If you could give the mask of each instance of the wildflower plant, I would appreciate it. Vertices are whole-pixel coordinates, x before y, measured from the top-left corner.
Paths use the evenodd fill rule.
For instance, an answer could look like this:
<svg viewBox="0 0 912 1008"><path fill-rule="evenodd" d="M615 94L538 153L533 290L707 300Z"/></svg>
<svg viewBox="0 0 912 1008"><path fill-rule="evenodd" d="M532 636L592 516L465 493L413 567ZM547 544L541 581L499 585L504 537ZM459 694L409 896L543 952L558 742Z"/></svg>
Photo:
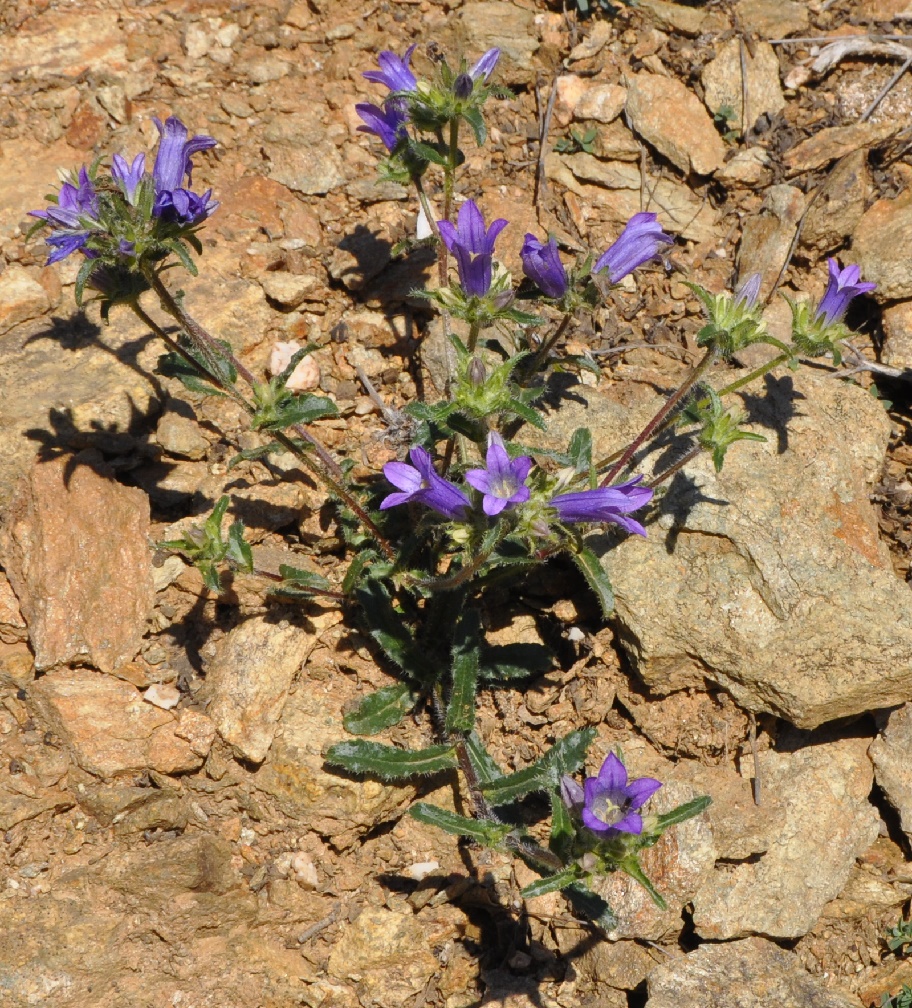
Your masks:
<svg viewBox="0 0 912 1008"><path fill-rule="evenodd" d="M708 318L696 341L704 354L639 434L608 460L595 459L591 431L578 428L562 451L540 451L522 444L523 428L547 426L542 403L552 372L593 365L566 352L562 341L581 315L611 301L617 285L658 258L675 242L655 213L636 213L608 247L565 263L556 237L510 234L507 219L487 219L473 199L457 202L464 127L483 145L487 102L510 94L495 83L499 50L452 62L431 48L432 75L422 78L412 65L415 45L402 54L385 50L363 77L386 92L355 107L365 130L382 145L381 174L411 183L437 257L437 282L421 293L440 318L455 361L442 400L409 402L395 423L412 436L406 450L367 482L356 481L311 428L315 421L337 415L333 400L289 388L292 372L312 347L301 348L272 378L255 374L187 312L164 278L177 267L196 275L200 228L219 205L211 192L192 189L193 159L216 144L173 117L157 124L160 136L156 155L122 155L78 169L35 215L54 263L72 254L82 257L75 297L94 290L105 318L115 304L131 309L165 346L158 368L198 393L229 398L242 409L263 443L239 451L234 462L291 451L336 504L348 552L348 568L335 586L319 575L285 566L276 575L259 571L239 520L224 529L229 498L223 497L205 521L162 545L197 565L210 592L219 592L226 569L268 576L282 598L320 595L336 599L371 638L395 682L366 696L343 720L351 736L331 747L326 760L340 770L391 782L457 772L464 814L418 801L410 813L421 821L522 858L542 876L524 894L564 890L577 910L610 925L612 909L590 890L595 878L621 869L639 881L661 907L665 901L641 868L640 853L673 827L707 808L702 797L659 815L649 805L661 781L631 777L620 755L610 752L595 775L581 777L596 730L571 730L532 763L512 772L497 763L476 724L478 690L520 685L552 665L542 649L488 643L482 618L494 591L561 553L575 564L608 618L614 605L607 560L595 552L588 531L610 525L619 537L649 535L650 504L672 474L701 452L709 452L717 470L736 441L760 439L723 400L777 366L829 352L837 363L849 301L874 287L831 260L828 290L817 307L795 304L793 342L785 345L767 334L758 301L761 278L754 275L732 294L691 285ZM673 425L691 445L679 461L660 473L635 472L641 450ZM772 361L721 386L719 371L739 349L763 340L781 351ZM425 745L412 750L375 739L409 715L425 724ZM496 257L507 241L518 247L524 276L518 285ZM551 823L538 828L528 797L537 793L547 797ZM154 316L144 297L179 327L175 339ZM429 197L436 192L443 207L438 214Z"/></svg>

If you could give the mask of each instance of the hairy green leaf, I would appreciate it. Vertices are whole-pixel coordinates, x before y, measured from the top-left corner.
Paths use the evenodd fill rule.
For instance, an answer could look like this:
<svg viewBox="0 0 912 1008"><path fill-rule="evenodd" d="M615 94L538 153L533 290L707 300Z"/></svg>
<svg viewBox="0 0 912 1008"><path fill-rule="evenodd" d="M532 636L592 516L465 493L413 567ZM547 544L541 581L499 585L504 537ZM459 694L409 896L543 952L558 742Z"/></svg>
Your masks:
<svg viewBox="0 0 912 1008"><path fill-rule="evenodd" d="M702 796L683 804L666 813L658 815L655 832L661 832L673 825L683 822L700 814L708 808L712 801L711 796Z"/></svg>
<svg viewBox="0 0 912 1008"><path fill-rule="evenodd" d="M549 893L562 890L578 881L580 877L580 870L577 864L570 864L560 872L542 878L524 887L521 891L522 898L529 899Z"/></svg>
<svg viewBox="0 0 912 1008"><path fill-rule="evenodd" d="M454 768L458 765L453 746L441 745L433 746L420 750L407 750L392 746L357 739L337 743L328 750L326 759L329 764L339 766L352 773L376 777L387 781L408 779L415 776L423 776Z"/></svg>
<svg viewBox="0 0 912 1008"><path fill-rule="evenodd" d="M478 609L468 609L463 612L456 625L454 636L451 693L446 715L446 726L449 731L471 731L475 720L476 695L479 672L479 656L481 641L481 624Z"/></svg>
<svg viewBox="0 0 912 1008"><path fill-rule="evenodd" d="M453 835L469 837L486 846L491 847L497 846L512 828L509 824L488 822L469 818L424 802L418 802L409 809L409 814L418 821L435 826Z"/></svg>
<svg viewBox="0 0 912 1008"><path fill-rule="evenodd" d="M608 618L612 615L615 605L614 593L609 579L597 556L589 549L585 547L570 551L570 555L598 599L604 617Z"/></svg>
<svg viewBox="0 0 912 1008"><path fill-rule="evenodd" d="M519 642L505 645L491 645L483 647L480 655L479 676L486 680L505 680L520 679L542 674L550 670L554 664L554 657L548 648L539 644Z"/></svg>
<svg viewBox="0 0 912 1008"><path fill-rule="evenodd" d="M619 867L638 882L649 894L653 901L660 910L667 910L667 903L644 872L635 854L631 854L619 863Z"/></svg>
<svg viewBox="0 0 912 1008"><path fill-rule="evenodd" d="M596 733L594 727L571 732L557 743L537 761L524 769L483 786L482 790L493 805L500 805L517 800L534 791L558 789L562 775L572 773L580 767L585 759L586 753Z"/></svg>
<svg viewBox="0 0 912 1008"><path fill-rule="evenodd" d="M346 730L355 735L370 736L396 724L414 707L417 697L407 683L397 683L380 689L362 699L355 708L343 715L343 723Z"/></svg>
<svg viewBox="0 0 912 1008"><path fill-rule="evenodd" d="M575 883L564 889L564 894L575 911L582 916L591 920L607 931L615 930L619 921L608 903L603 898L580 883Z"/></svg>
<svg viewBox="0 0 912 1008"><path fill-rule="evenodd" d="M470 731L465 740L467 754L481 785L489 784L503 776L502 772L488 752L481 739L475 731Z"/></svg>

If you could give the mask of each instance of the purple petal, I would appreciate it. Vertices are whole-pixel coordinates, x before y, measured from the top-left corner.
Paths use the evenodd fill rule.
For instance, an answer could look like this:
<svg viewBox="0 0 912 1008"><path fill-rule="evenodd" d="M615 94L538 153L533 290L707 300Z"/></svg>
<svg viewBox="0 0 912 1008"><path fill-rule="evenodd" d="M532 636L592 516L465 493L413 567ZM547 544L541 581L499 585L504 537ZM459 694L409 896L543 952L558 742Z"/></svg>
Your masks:
<svg viewBox="0 0 912 1008"><path fill-rule="evenodd" d="M646 777L633 780L627 786L625 790L632 809L638 809L646 803L652 795L663 786L662 782L651 778Z"/></svg>
<svg viewBox="0 0 912 1008"><path fill-rule="evenodd" d="M627 783L628 776L626 768L620 759L613 753L609 753L598 772L597 778L602 794L606 791L619 792L623 791Z"/></svg>
<svg viewBox="0 0 912 1008"><path fill-rule="evenodd" d="M467 295L482 297L489 292L492 278L492 256L480 254L473 256L461 243L457 242L453 246L451 250L456 260L461 285Z"/></svg>
<svg viewBox="0 0 912 1008"><path fill-rule="evenodd" d="M385 510L398 505L410 502L414 499L413 493L393 493L384 498L379 507L380 510Z"/></svg>
<svg viewBox="0 0 912 1008"><path fill-rule="evenodd" d="M584 792L582 787L570 775L562 775L560 788L562 800L567 807L571 810L584 804Z"/></svg>
<svg viewBox="0 0 912 1008"><path fill-rule="evenodd" d="M485 494L491 493L491 474L485 469L472 469L465 472L465 480L475 489Z"/></svg>
<svg viewBox="0 0 912 1008"><path fill-rule="evenodd" d="M482 76L486 82L497 63L501 54L501 50L497 47L487 50L469 71L469 75L474 81Z"/></svg>
<svg viewBox="0 0 912 1008"><path fill-rule="evenodd" d="M413 493L421 489L423 481L421 475L416 468L403 462L395 461L383 465L383 472L386 479L397 488L408 493Z"/></svg>
<svg viewBox="0 0 912 1008"><path fill-rule="evenodd" d="M642 834L643 828L643 819L638 813L630 812L626 816L616 823L611 828L618 831L627 832L636 835Z"/></svg>
<svg viewBox="0 0 912 1008"><path fill-rule="evenodd" d="M490 432L488 438L486 461L487 468L495 478L510 472L510 460L503 439L498 432Z"/></svg>
<svg viewBox="0 0 912 1008"><path fill-rule="evenodd" d="M594 832L601 833L605 833L615 828L605 823L597 817L585 806L584 806L581 812L581 818L583 823L586 827Z"/></svg>
<svg viewBox="0 0 912 1008"><path fill-rule="evenodd" d="M433 461L427 450L420 446L416 446L410 449L409 456L413 466L418 470L421 475L425 480L429 480L431 476L436 473L433 466Z"/></svg>
<svg viewBox="0 0 912 1008"><path fill-rule="evenodd" d="M485 514L492 517L501 513L510 503L509 499L500 497L492 494L486 494L483 499L482 506Z"/></svg>
<svg viewBox="0 0 912 1008"><path fill-rule="evenodd" d="M438 228L440 232L441 238L448 250L453 251L454 245L458 239L458 233L456 227L452 222L445 220L437 221Z"/></svg>
<svg viewBox="0 0 912 1008"><path fill-rule="evenodd" d="M485 253L489 251L486 247L486 235L484 217L474 201L468 200L461 207L458 214L458 241L469 251L473 253Z"/></svg>

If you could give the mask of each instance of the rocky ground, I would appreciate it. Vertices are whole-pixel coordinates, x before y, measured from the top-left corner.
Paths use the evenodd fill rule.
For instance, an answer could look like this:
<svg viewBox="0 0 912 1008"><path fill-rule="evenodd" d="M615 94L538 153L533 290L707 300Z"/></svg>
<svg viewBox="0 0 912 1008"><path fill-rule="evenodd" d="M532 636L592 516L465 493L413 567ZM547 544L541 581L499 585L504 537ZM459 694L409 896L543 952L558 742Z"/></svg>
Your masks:
<svg viewBox="0 0 912 1008"><path fill-rule="evenodd" d="M883 941L912 896L912 609L908 585L912 506L909 374L912 370L912 159L909 140L912 76L905 75L869 110L903 60L908 0L740 0L689 6L651 0L582 22L541 0L263 0L254 4L221 0L10 0L0 8L0 584L0 999L4 1005L117 1008L585 1006L858 1008L912 981L912 968ZM188 307L260 372L278 341L317 342L311 382L337 401L342 419L318 423L321 438L366 476L398 452L356 373L361 368L393 408L433 386L433 327L411 290L431 276L426 252L391 258L392 244L415 231L416 205L403 188L375 182L376 144L357 131L353 103L377 94L360 76L383 47L401 51L414 40L474 56L497 44L514 98L490 105L491 144L468 152L462 191L512 223L502 242L511 269L524 231L555 232L565 250L602 249L632 212L651 208L678 237L667 271L656 266L570 340L605 365L558 408L537 445L561 444L576 426L591 426L600 456L629 436L692 361L700 313L683 279L722 289L738 268L819 296L828 254L858 263L879 288L848 320L860 331L845 365L774 373L743 397L751 422L769 441L736 445L720 476L702 458L687 468L659 504L649 534L610 554L619 612L609 627L572 571L555 564L489 617L495 640L548 640L561 664L525 689L484 696L479 727L505 764L519 769L570 728L597 727L592 766L619 741L634 773L668 781L657 802L710 793L715 805L650 851L648 868L672 908L662 914L621 877L604 884L620 922L609 942L575 919L556 895L524 905L517 894L530 875L518 862L466 847L402 815L417 791L329 774L321 752L341 736L344 705L388 680L357 631L332 606L276 604L262 581L239 576L217 600L181 560L150 546L227 492L267 567L290 561L338 580L342 548L323 494L285 457L226 470L229 457L256 442L229 405L199 398L153 372L161 348L131 315L115 313L111 326L73 308L74 261L47 268L26 216L54 184L58 168L155 145L154 115L176 114L220 144L198 160L197 189L212 185L222 206L205 230L201 277L184 281ZM767 309L771 329L788 327L788 309L777 295ZM438 778L423 789L446 805L452 782ZM542 159L540 135L551 88L556 88ZM749 710L759 723L753 759ZM735 367L761 362L753 347Z"/></svg>

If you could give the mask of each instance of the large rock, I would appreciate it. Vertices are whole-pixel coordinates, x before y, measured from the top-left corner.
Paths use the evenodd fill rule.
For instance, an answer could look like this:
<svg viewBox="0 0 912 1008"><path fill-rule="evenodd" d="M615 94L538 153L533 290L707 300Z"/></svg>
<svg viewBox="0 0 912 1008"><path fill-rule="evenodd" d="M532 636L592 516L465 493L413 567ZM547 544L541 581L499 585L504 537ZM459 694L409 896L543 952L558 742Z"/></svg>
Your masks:
<svg viewBox="0 0 912 1008"><path fill-rule="evenodd" d="M0 541L3 563L29 629L39 670L66 663L85 663L107 672L130 660L138 649L153 602L151 559L147 538L149 526L149 501L141 491L118 483L93 451L73 457L61 456L35 465L28 477L24 478L7 512Z"/></svg>
<svg viewBox="0 0 912 1008"><path fill-rule="evenodd" d="M0 334L6 333L20 323L40 316L50 308L50 302L46 291L29 272L17 264L12 264L0 274Z"/></svg>
<svg viewBox="0 0 912 1008"><path fill-rule="evenodd" d="M705 944L685 956L672 959L654 969L648 979L649 998L645 1008L786 1008L858 1008L858 1002L825 987L802 967L795 955L761 939L751 938L742 941L719 945Z"/></svg>
<svg viewBox="0 0 912 1008"><path fill-rule="evenodd" d="M801 241L804 246L826 251L841 245L853 232L865 211L872 189L870 174L867 163L867 151L859 150L846 157L833 169L820 196L809 209L802 228Z"/></svg>
<svg viewBox="0 0 912 1008"><path fill-rule="evenodd" d="M306 112L276 118L264 134L265 150L270 162L269 177L291 190L307 195L328 193L346 182L342 157L337 147L327 137L321 116L328 111L325 106L311 105Z"/></svg>
<svg viewBox="0 0 912 1008"><path fill-rule="evenodd" d="M779 81L779 63L773 47L767 42L756 42L752 56L738 37L734 37L721 46L715 59L705 66L702 75L705 102L711 113L716 114L726 106L732 110L734 123L740 123L743 131L753 128L761 114L773 115L783 109L786 103ZM742 53L746 70L747 88L742 85ZM746 115L743 108L745 92L747 97Z"/></svg>
<svg viewBox="0 0 912 1008"><path fill-rule="evenodd" d="M912 748L912 704L907 704L891 714L885 727L871 745L870 754L874 764L875 779L890 803L899 812L901 829L912 837L912 764L909 759Z"/></svg>
<svg viewBox="0 0 912 1008"><path fill-rule="evenodd" d="M879 816L867 800L873 780L866 739L851 738L830 743L811 745L793 752L764 752L759 757L770 832L769 848L760 858L736 864L720 864L694 898L694 926L702 937L712 940L730 939L758 933L776 938L798 938L812 929L827 903L838 895L849 878L856 859L877 839Z"/></svg>
<svg viewBox="0 0 912 1008"><path fill-rule="evenodd" d="M206 690L212 701L207 711L219 733L239 757L254 763L261 763L268 751L294 678L315 644L314 635L290 622L257 616L246 620L228 633L218 645L215 656L208 667Z"/></svg>
<svg viewBox="0 0 912 1008"><path fill-rule="evenodd" d="M182 773L198 768L204 761L188 741L178 736L182 724L174 714L145 702L140 692L129 683L86 670L48 673L29 687L29 696L48 727L63 740L76 762L86 771L100 777L109 778L121 773L142 771L150 767L164 774Z"/></svg>
<svg viewBox="0 0 912 1008"><path fill-rule="evenodd" d="M472 62L489 49L496 47L501 49L501 57L493 78L497 83L515 84L527 82L532 58L540 43L536 30L534 13L504 0L484 0L465 4L454 17L456 38L459 48Z"/></svg>
<svg viewBox="0 0 912 1008"><path fill-rule="evenodd" d="M906 246L912 223L912 190L907 190L896 199L880 199L871 206L860 220L853 234L852 257L861 267L863 279L877 283L877 288L873 293L879 300L912 299L912 260L907 254Z"/></svg>
<svg viewBox="0 0 912 1008"><path fill-rule="evenodd" d="M627 79L628 92L626 109L634 130L685 173L710 174L722 166L726 151L725 144L715 128L711 119L695 94L675 78L640 72Z"/></svg>
<svg viewBox="0 0 912 1008"><path fill-rule="evenodd" d="M884 340L881 355L882 362L893 367L912 369L912 301L904 301L884 308L882 315L882 322L884 333Z"/></svg>
<svg viewBox="0 0 912 1008"><path fill-rule="evenodd" d="M745 395L742 400L752 413L749 428L769 438L766 443L744 442L730 450L722 473L716 474L709 459L701 456L673 481L645 540L630 537L604 558L614 583L624 645L647 684L660 694L699 683L707 676L722 685L745 707L772 712L804 728L912 699L912 595L894 575L885 544L879 540L877 516L868 494L882 467L890 426L882 405L861 389L802 372L766 380L768 396ZM581 420L595 432L602 425L591 412Z"/></svg>
<svg viewBox="0 0 912 1008"><path fill-rule="evenodd" d="M740 275L745 277L753 273L760 273L762 278L761 291L761 300L768 296L784 263L788 258L792 243L807 202L806 196L796 187L785 185L773 185L766 191L760 214L751 215L745 222L738 257Z"/></svg>

